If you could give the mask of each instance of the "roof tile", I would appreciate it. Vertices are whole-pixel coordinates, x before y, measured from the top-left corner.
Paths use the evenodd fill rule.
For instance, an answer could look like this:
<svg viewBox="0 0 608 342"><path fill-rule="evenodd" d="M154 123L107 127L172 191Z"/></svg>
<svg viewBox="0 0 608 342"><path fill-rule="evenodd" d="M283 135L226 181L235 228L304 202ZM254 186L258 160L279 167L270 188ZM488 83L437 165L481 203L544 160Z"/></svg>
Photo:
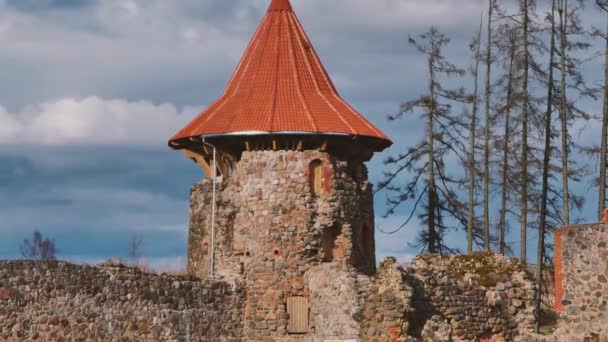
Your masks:
<svg viewBox="0 0 608 342"><path fill-rule="evenodd" d="M269 9L258 28L226 88L224 94L203 112L171 138L171 142L190 137L255 131L271 133L288 132L301 132L323 134L343 134L376 138L391 144L390 139L355 110L340 97L295 14L288 0L272 0Z"/></svg>

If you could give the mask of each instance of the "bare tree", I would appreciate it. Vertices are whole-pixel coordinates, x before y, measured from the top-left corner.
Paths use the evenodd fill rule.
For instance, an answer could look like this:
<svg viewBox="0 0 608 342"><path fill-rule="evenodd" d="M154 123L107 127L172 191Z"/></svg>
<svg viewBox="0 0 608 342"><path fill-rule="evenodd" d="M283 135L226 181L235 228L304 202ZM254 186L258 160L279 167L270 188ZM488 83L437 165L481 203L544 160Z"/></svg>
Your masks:
<svg viewBox="0 0 608 342"><path fill-rule="evenodd" d="M554 89L554 70L555 64L554 60L555 52L555 38L556 34L555 21L555 16L556 0L552 0L552 5L550 17L551 25L550 51L549 54L549 72L547 86L547 108L545 116L545 138L543 159L541 197L541 205L539 223L539 233L537 255L537 267L536 271L538 282L538 291L542 294L542 276L545 253L545 235L547 219L547 212L548 200L550 163L551 157L552 121ZM541 303L541 294L536 297L536 320L535 329L538 334L540 327Z"/></svg>
<svg viewBox="0 0 608 342"><path fill-rule="evenodd" d="M485 103L485 119L484 142L484 180L483 213L484 217L483 221L484 243L484 250L489 251L490 249L490 224L489 210L490 168L490 151L491 129L491 116L490 112L491 92L492 91L491 84L492 52L493 41L492 34L492 22L493 12L495 5L495 0L488 0L488 16L487 29L486 56L485 60L486 66Z"/></svg>
<svg viewBox="0 0 608 342"><path fill-rule="evenodd" d="M448 154L454 155L465 164L466 158L462 156L462 151L468 150L460 143L467 138L460 131L468 126L460 116L453 114L452 105L457 102L469 104L472 96L466 95L463 89L447 89L440 82L441 76L463 76L465 71L446 60L442 52L443 48L449 43L449 39L432 26L429 31L419 36L419 40L410 37L409 42L421 53L427 57L428 85L428 93L420 97L403 103L399 112L388 119L395 120L411 113L418 114L426 121L426 137L413 147L408 148L407 152L385 160L385 166L397 168L385 172L385 179L380 183L377 191L387 190L388 194L387 200L388 208L386 215L394 214L396 209L406 202L413 202L413 208L404 223L393 232L400 230L417 214L422 223L426 225L426 229L420 232L416 246L423 252L444 254L454 252L444 241L445 232L450 229L467 227L467 216L466 207L459 199L457 193L453 188L464 186L465 181L449 176L444 161ZM409 173L411 177L404 186L396 185L402 173Z"/></svg>
<svg viewBox="0 0 608 342"><path fill-rule="evenodd" d="M470 139L468 172L469 174L469 193L468 212L467 235L467 251L470 255L473 251L473 236L475 220L475 209L476 165L475 153L476 149L476 140L477 120L479 99L478 98L478 86L479 66L481 58L481 41L483 22L483 17L480 24L480 25L478 34L471 45L471 49L475 54L475 66L473 70L474 84L473 105L469 130Z"/></svg>
<svg viewBox="0 0 608 342"><path fill-rule="evenodd" d="M559 41L559 67L561 76L558 94L559 102L559 115L561 127L561 170L562 182L561 196L562 206L562 217L561 224L570 224L573 209L581 209L585 198L575 194L570 189L569 182L579 182L582 177L589 174L584 165L579 166L575 158L571 158L571 154L578 149L588 150L588 147L582 147L575 142L570 133L575 122L591 120L592 116L576 104L586 98L594 100L598 98L599 88L589 88L583 76L582 67L586 60L576 56L590 55L587 51L592 47L588 40L588 31L583 25L581 14L583 10L583 0L578 0L571 3L567 0L558 0L555 7L560 17L556 17Z"/></svg>
<svg viewBox="0 0 608 342"><path fill-rule="evenodd" d="M520 233L520 258L525 264L527 261L527 236L528 214L528 187L529 183L528 156L529 152L528 148L529 130L528 124L530 104L529 81L530 53L530 42L529 38L530 26L530 8L533 0L520 0L520 7L522 16L523 40L524 53L523 54L523 65L522 67L524 72L523 81L522 129L521 166L521 189L520 216L521 220Z"/></svg>
<svg viewBox="0 0 608 342"><path fill-rule="evenodd" d="M567 113L566 76L567 72L566 67L566 49L567 42L566 37L568 14L568 0L559 0L559 13L560 53L561 81L560 94L560 110L561 132L562 154L562 171L563 193L563 208L564 222L567 226L570 222L569 193L569 187L568 164L569 160L568 127Z"/></svg>
<svg viewBox="0 0 608 342"><path fill-rule="evenodd" d="M128 257L132 259L137 259L141 257L142 255L142 250L144 239L143 235L139 234L134 234L129 237L127 252L128 252Z"/></svg>
<svg viewBox="0 0 608 342"><path fill-rule="evenodd" d="M517 183L512 180L516 178L517 171L512 163L515 159L513 155L515 150L512 142L514 129L513 120L513 111L521 95L517 89L521 89L521 79L518 67L521 64L518 58L517 52L521 41L521 31L518 26L507 24L499 26L499 36L502 38L497 40L497 44L499 51L499 56L502 56L502 63L504 71L504 75L498 80L498 85L500 89L499 93L504 94L504 98L498 99L502 102L497 111L497 121L502 122L503 130L502 136L495 136L496 149L500 151L500 156L498 166L500 169L500 180L499 184L501 197L499 215L499 252L504 255L507 248L505 239L507 228L507 215L509 211L508 205L514 194L518 192Z"/></svg>
<svg viewBox="0 0 608 342"><path fill-rule="evenodd" d="M24 239L20 247L21 255L25 258L30 260L34 260L47 261L56 260L56 249L54 240L44 238L40 232L37 230L33 232L32 240Z"/></svg>
<svg viewBox="0 0 608 342"><path fill-rule="evenodd" d="M606 42L605 49L604 92L602 121L600 155L599 190L598 220L602 220L603 213L606 206L606 192L607 172L608 164L607 160L608 156L608 25L603 36ZM596 0L598 6L608 13L608 0Z"/></svg>

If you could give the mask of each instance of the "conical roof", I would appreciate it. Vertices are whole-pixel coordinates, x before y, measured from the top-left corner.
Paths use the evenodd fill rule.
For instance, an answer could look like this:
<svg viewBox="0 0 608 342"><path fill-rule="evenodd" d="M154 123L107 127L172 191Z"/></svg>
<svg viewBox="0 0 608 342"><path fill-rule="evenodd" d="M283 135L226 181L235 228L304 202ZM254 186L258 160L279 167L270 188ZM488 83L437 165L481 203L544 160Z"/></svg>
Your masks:
<svg viewBox="0 0 608 342"><path fill-rule="evenodd" d="M367 120L340 97L291 6L289 0L272 0L267 12L252 39L227 86L224 94L174 136L170 139L170 145L178 145L180 140L199 136L270 134L335 134L373 138L378 140L383 148L392 144L389 138Z"/></svg>

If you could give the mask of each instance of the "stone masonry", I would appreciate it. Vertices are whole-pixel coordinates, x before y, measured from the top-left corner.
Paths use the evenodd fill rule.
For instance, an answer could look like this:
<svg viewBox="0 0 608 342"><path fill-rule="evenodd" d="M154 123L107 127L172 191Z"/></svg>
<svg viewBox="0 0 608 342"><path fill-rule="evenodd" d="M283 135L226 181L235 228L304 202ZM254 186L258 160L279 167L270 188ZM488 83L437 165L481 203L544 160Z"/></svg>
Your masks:
<svg viewBox="0 0 608 342"><path fill-rule="evenodd" d="M564 341L608 340L608 224L592 224L588 225L575 225L560 230L555 233L555 260L554 260L556 292L556 301L555 310L561 314L556 335Z"/></svg>
<svg viewBox="0 0 608 342"><path fill-rule="evenodd" d="M214 271L217 278L236 283L245 282L247 287L244 334L254 340L275 340L279 337L289 335L286 301L291 297L304 297L310 304L316 299L311 293L311 285L316 286L317 296L325 291L318 286L332 286L323 282L314 282L314 273L325 272L326 264L332 264L333 275L349 279L341 290L356 294L354 270L364 274L373 274L375 267L375 255L373 229L374 219L371 190L364 163L342 160L325 152L314 150L301 151L245 151L236 165L231 177L222 180L217 189L217 206ZM211 241L210 236L212 200L211 181L206 179L193 188L191 195L191 216L189 242L189 273L204 278L209 277ZM341 323L333 325L312 320L308 335L323 338L328 336L357 334L358 330L351 316L362 299L353 296L353 303L347 305L343 311L331 315L333 320ZM322 188L319 194L312 193L313 175L311 165L321 163Z"/></svg>
<svg viewBox="0 0 608 342"><path fill-rule="evenodd" d="M185 276L161 275L144 273L136 269L117 266L82 266L59 262L0 261L0 341L200 341L211 337L213 341L239 339L242 335L242 306L244 289L221 282L197 281Z"/></svg>
<svg viewBox="0 0 608 342"><path fill-rule="evenodd" d="M295 151L244 151L231 176L217 183L217 202L214 271L214 277L234 284L243 284L246 289L244 308L244 337L252 341L313 341L331 339L353 339L391 341L400 337L423 338L443 332L445 338L462 341L495 335L509 340L531 325L534 287L516 262L489 254L463 258L419 257L411 270L404 270L392 259L386 260L375 274L374 219L371 190L364 163L344 160L319 150ZM205 179L191 191L191 214L189 244L189 273L203 278L210 277L212 189L212 180ZM290 316L287 304L290 298L300 298L306 301L305 331L290 331ZM497 279L480 273L499 268L504 276ZM321 190L312 191L318 174L322 175ZM313 171L313 165L321 165L321 173Z"/></svg>
<svg viewBox="0 0 608 342"><path fill-rule="evenodd" d="M229 176L217 182L215 239L211 240L212 182L206 178L192 188L188 260L189 276L156 275L129 268L112 266L78 266L63 262L0 262L0 340L16 341L25 340L63 341L72 340L145 341L167 340L176 341L306 341L347 340L388 342L399 341L433 341L516 340L529 332L533 319L534 285L523 266L514 260L488 253L465 256L420 255L406 270L390 257L375 268L372 192L363 161L344 160L320 150L287 151L244 151ZM212 242L215 246L213 276L211 272Z"/></svg>
<svg viewBox="0 0 608 342"><path fill-rule="evenodd" d="M502 257L482 254L473 257L457 256L448 257L426 256L417 258L410 268L404 269L392 258L387 258L372 277L353 268L348 269L338 262L323 263L308 270L304 281L310 293L310 333L268 336L263 338L251 336L245 329L247 318L242 310L247 306L247 282L237 286L220 281L199 280L186 276L158 275L120 266L84 266L58 262L0 261L0 341L246 341L297 341L351 340L364 341L471 341L476 340L513 341L529 332L532 283L513 261ZM489 266L498 271L488 276L483 271ZM262 322L266 324L279 319L268 315Z"/></svg>
<svg viewBox="0 0 608 342"><path fill-rule="evenodd" d="M480 252L472 255L451 255L442 257L423 255L416 258L412 264L413 275L410 279L416 293L423 293L413 300L419 317L428 317L439 316L447 322L454 341L467 341L483 338L500 338L509 341L532 331L534 323L534 301L536 293L534 282L521 262L515 259L506 258L497 254Z"/></svg>
<svg viewBox="0 0 608 342"><path fill-rule="evenodd" d="M409 269L404 269L397 264L394 258L387 258L379 267L373 288L365 302L361 331L362 340L392 341L407 337L411 340L434 341L471 341L485 339L512 341L531 332L534 320L534 304L535 289L534 284L522 265L516 260L489 253L478 253L473 255L449 256L424 255L416 258Z"/></svg>

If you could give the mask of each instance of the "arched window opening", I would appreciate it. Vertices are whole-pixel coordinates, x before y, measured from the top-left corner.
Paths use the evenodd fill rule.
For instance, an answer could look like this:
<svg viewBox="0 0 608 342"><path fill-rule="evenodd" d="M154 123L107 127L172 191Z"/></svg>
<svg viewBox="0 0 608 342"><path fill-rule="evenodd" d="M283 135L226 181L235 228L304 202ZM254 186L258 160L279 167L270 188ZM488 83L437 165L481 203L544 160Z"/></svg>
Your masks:
<svg viewBox="0 0 608 342"><path fill-rule="evenodd" d="M323 165L321 161L317 159L310 163L310 185L311 191L313 196L320 196L323 192L324 184L323 169Z"/></svg>

